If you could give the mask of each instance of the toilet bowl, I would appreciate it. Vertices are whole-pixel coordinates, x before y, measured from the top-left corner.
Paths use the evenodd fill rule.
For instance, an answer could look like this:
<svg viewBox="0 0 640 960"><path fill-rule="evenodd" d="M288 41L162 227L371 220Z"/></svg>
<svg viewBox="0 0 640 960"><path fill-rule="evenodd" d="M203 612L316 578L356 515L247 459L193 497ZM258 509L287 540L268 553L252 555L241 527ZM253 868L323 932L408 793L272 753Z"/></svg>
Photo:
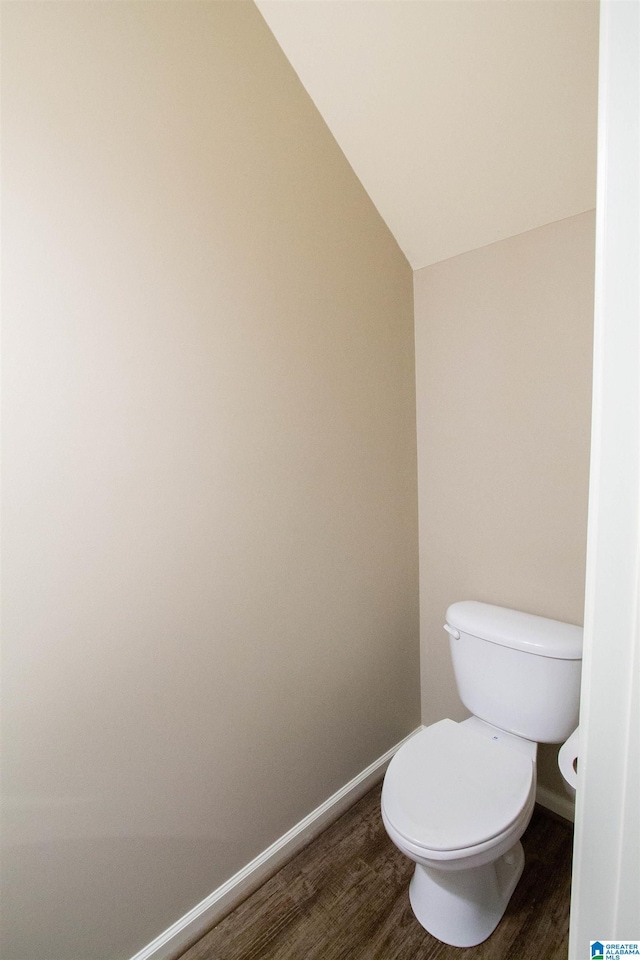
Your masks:
<svg viewBox="0 0 640 960"><path fill-rule="evenodd" d="M453 946L469 947L485 941L501 920L524 867L524 855L520 839L530 820L535 804L537 742L561 743L577 724L582 644L581 627L473 601L465 601L448 607L446 619L458 692L472 716L465 721L441 720L412 737L393 757L385 775L381 801L382 820L393 843L416 864L408 895L416 918L433 936Z"/></svg>
<svg viewBox="0 0 640 960"><path fill-rule="evenodd" d="M535 801L535 743L510 736L475 718L459 723L446 719L418 733L392 760L384 781L381 805L383 821L392 842L416 864L409 894L413 911L422 926L443 942L460 947L474 946L488 937L500 921L524 867L524 855L519 841L531 818Z"/></svg>

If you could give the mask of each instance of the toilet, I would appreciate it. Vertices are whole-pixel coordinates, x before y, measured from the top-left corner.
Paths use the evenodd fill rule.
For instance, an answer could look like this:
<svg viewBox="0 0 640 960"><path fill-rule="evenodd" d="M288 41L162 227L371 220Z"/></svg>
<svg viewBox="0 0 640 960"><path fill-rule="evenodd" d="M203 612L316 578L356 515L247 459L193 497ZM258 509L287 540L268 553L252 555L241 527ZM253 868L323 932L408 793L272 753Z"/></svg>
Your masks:
<svg viewBox="0 0 640 960"><path fill-rule="evenodd" d="M524 855L520 839L530 820L535 803L537 743L562 743L572 734L578 723L583 628L473 600L451 604L445 617L458 692L471 717L465 721L442 720L418 732L395 753L385 775L381 803L383 823L393 843L416 864L408 893L414 914L423 927L436 938L457 948L478 945L497 927L524 868Z"/></svg>

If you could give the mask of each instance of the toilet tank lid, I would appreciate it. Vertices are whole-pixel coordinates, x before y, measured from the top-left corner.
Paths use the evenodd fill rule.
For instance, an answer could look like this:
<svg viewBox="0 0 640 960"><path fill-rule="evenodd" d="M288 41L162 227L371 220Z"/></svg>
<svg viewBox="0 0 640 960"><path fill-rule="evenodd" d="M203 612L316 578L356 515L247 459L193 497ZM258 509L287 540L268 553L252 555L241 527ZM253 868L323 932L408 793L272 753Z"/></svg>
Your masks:
<svg viewBox="0 0 640 960"><path fill-rule="evenodd" d="M578 660L582 658L583 628L579 626L477 601L454 602L447 610L446 617L447 624L461 632L494 643L540 656L558 659Z"/></svg>

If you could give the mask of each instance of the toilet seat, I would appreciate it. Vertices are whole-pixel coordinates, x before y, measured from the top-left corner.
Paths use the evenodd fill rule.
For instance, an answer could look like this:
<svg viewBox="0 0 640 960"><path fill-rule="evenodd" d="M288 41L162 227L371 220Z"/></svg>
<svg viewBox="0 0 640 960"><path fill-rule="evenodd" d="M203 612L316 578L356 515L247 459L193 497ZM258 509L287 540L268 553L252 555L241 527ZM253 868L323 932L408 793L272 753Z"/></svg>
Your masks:
<svg viewBox="0 0 640 960"><path fill-rule="evenodd" d="M478 734L466 726L447 719L434 724L415 736L394 755L385 777L382 799L383 813L397 834L415 848L444 857L483 845L505 834L526 812L531 805L535 784L534 765L530 756Z"/></svg>

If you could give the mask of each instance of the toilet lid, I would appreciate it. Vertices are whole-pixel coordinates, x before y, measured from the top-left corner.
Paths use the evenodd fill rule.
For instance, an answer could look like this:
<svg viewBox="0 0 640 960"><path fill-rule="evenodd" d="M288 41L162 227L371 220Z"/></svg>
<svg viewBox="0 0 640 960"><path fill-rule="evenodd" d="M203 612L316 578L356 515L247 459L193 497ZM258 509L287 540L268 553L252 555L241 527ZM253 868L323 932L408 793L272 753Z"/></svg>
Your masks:
<svg viewBox="0 0 640 960"><path fill-rule="evenodd" d="M448 719L434 724L413 737L394 755L385 777L382 800L385 815L397 832L415 845L436 851L455 850L475 846L501 834L516 820L526 805L533 784L533 764L530 757Z"/></svg>

